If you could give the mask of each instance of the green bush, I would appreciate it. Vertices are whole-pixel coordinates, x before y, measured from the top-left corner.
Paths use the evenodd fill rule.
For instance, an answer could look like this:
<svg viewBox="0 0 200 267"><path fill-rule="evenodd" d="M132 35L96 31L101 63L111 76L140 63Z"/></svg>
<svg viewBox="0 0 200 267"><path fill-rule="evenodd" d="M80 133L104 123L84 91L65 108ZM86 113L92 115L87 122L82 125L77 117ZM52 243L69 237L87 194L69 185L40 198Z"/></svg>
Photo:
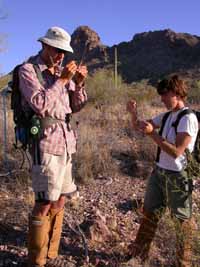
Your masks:
<svg viewBox="0 0 200 267"><path fill-rule="evenodd" d="M120 75L118 75L117 82L117 88L115 88L114 78L114 74L112 70L101 69L101 70L96 71L93 75L88 77L87 84L87 90L89 98L89 103L97 107L101 107L102 105L106 105L125 104L128 100L132 98L136 99L138 103L147 102L153 102L157 101L158 97L155 88L149 85L147 80L143 80L140 82L134 83L130 85L125 83L122 79Z"/></svg>
<svg viewBox="0 0 200 267"><path fill-rule="evenodd" d="M121 77L122 76L118 75L117 82L117 88L115 88L114 78L114 74L113 71L104 69L99 69L101 70L96 71L93 75L88 77L87 82L87 90L89 98L89 103L99 106L103 105L107 105L119 103L129 88L129 86L123 82Z"/></svg>
<svg viewBox="0 0 200 267"><path fill-rule="evenodd" d="M9 74L7 75L6 75L2 77L0 77L0 91L6 86L11 79L11 75Z"/></svg>
<svg viewBox="0 0 200 267"><path fill-rule="evenodd" d="M199 104L200 100L200 80L196 80L191 84L190 89L188 95L188 101L193 104Z"/></svg>

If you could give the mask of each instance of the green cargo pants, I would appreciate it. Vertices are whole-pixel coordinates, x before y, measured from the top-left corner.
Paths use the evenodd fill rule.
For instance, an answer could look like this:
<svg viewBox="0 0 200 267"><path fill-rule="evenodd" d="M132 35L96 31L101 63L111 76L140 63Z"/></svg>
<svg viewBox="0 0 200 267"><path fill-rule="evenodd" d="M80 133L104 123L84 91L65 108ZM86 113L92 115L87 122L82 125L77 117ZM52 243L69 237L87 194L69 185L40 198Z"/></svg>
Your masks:
<svg viewBox="0 0 200 267"><path fill-rule="evenodd" d="M153 171L148 181L147 186L144 202L144 211L152 213L156 213L161 216L165 210L167 206L170 211L172 216L178 219L182 220L186 220L191 218L192 214L192 180L187 177L187 173L184 171L179 172L167 170L161 168L156 166Z"/></svg>

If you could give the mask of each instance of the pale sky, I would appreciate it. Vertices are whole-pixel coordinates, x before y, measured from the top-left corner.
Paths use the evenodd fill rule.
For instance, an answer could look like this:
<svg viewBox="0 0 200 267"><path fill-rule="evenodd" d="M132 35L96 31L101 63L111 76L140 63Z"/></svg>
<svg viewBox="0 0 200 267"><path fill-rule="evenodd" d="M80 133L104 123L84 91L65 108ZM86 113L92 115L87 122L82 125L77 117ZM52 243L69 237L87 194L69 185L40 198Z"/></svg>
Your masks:
<svg viewBox="0 0 200 267"><path fill-rule="evenodd" d="M58 0L54 1L50 0L0 0L0 13L1 17L0 24L0 33L4 38L4 44L0 43L1 47L5 50L0 52L0 73L5 74L12 70L14 66L22 62L30 56L36 54L39 50L41 46L37 39L45 34L48 28L52 26L61 26L71 34L79 26L86 25L98 33L103 44L110 46L125 41L130 41L136 33L158 30L170 29L176 32L186 32L191 34L200 36L200 0L122 0L84 0L69 1L67 0Z"/></svg>

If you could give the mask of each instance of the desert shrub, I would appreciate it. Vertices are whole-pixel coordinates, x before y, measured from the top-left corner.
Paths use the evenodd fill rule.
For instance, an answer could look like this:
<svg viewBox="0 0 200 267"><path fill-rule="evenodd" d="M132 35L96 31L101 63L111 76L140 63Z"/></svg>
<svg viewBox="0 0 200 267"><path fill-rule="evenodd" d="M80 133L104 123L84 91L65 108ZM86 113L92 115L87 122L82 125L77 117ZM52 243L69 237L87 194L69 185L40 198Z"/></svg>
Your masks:
<svg viewBox="0 0 200 267"><path fill-rule="evenodd" d="M113 160L111 156L107 136L104 135L104 130L98 127L91 127L85 124L82 125L80 130L81 134L79 138L78 145L78 151L76 155L75 166L75 176L83 182L85 182L100 175L106 175L110 174L114 171L114 167Z"/></svg>
<svg viewBox="0 0 200 267"><path fill-rule="evenodd" d="M96 71L93 75L88 78L87 83L87 90L89 98L89 103L97 107L104 105L113 105L118 103L123 99L125 98L126 94L126 93L129 89L129 86L125 83L123 81L120 75L118 77L118 84L117 88L115 88L114 79L114 75L112 71L110 70L101 69L101 70Z"/></svg>
<svg viewBox="0 0 200 267"><path fill-rule="evenodd" d="M199 104L200 100L200 80L196 80L191 84L188 96L188 101L192 104Z"/></svg>
<svg viewBox="0 0 200 267"><path fill-rule="evenodd" d="M11 79L11 75L10 74L0 77L0 92L1 90L1 89L5 87Z"/></svg>
<svg viewBox="0 0 200 267"><path fill-rule="evenodd" d="M117 165L113 157L112 152L114 148L118 147L119 151L122 143L126 144L129 138L126 134L125 127L127 123L125 111L125 107L121 104L112 105L104 106L100 108L96 108L90 105L86 106L84 110L77 116L80 120L78 132L79 133L78 144L78 150L76 156L75 176L86 181L89 178L94 178L100 175L112 175L117 172Z"/></svg>
<svg viewBox="0 0 200 267"><path fill-rule="evenodd" d="M2 97L1 98L0 105L1 103L0 112L0 119L2 123L1 122L0 131L0 141L2 145L5 137L6 137L7 147L9 153L12 149L14 140L14 125L12 117L13 116L12 112L9 107L9 99L7 99L7 103L6 118L7 123L6 124L6 136L4 136L4 126L5 128L4 119L4 115ZM0 149L0 153L2 152L3 148L3 146L1 146Z"/></svg>
<svg viewBox="0 0 200 267"><path fill-rule="evenodd" d="M159 96L158 96L154 87L148 84L148 80L143 80L140 82L130 84L126 84L122 79L120 75L118 75L118 85L115 89L114 80L114 76L113 71L109 70L102 69L97 71L93 75L88 78L87 83L87 90L89 98L89 103L97 108L106 105L114 105L119 103L124 104L129 100L133 98L136 99L139 104L148 103L153 104L158 103Z"/></svg>
<svg viewBox="0 0 200 267"><path fill-rule="evenodd" d="M139 104L147 103L150 104L154 103L155 101L158 102L159 97L157 94L155 87L152 86L148 84L148 80L142 80L139 82L132 83L132 85L128 88L130 88L127 92L127 96L130 98L135 98Z"/></svg>

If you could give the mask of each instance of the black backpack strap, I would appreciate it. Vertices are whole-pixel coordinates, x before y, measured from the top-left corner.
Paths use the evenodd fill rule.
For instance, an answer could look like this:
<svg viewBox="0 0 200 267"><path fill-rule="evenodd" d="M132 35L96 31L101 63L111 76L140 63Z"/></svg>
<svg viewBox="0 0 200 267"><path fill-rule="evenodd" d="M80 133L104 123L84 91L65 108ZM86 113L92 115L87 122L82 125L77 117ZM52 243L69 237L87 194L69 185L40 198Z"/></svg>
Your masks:
<svg viewBox="0 0 200 267"><path fill-rule="evenodd" d="M44 85L44 81L41 70L40 71L39 65L35 63L38 56L37 54L36 56L32 56L24 63L28 63L32 64L35 71L38 79L41 85Z"/></svg>
<svg viewBox="0 0 200 267"><path fill-rule="evenodd" d="M193 111L197 117L199 124L200 122L200 111L197 111L193 110Z"/></svg>
<svg viewBox="0 0 200 267"><path fill-rule="evenodd" d="M37 64L33 64L33 67L36 73L38 79L41 85L44 85L44 81L41 70L40 69L38 65Z"/></svg>
<svg viewBox="0 0 200 267"><path fill-rule="evenodd" d="M179 113L176 120L172 125L172 127L174 127L176 135L177 135L177 128L180 121L182 117L188 114L195 113L195 114L197 113L190 109L185 109ZM165 114L162 121L161 127L159 133L160 137L161 136L164 128L165 123L168 117L171 112L170 111L166 113ZM156 162L159 162L159 159L161 151L160 147L158 147L157 151Z"/></svg>
<svg viewBox="0 0 200 267"><path fill-rule="evenodd" d="M179 113L176 120L172 125L175 129L175 132L177 136L177 128L180 121L182 117L183 117L188 114L195 113L193 110L189 109L185 109Z"/></svg>
<svg viewBox="0 0 200 267"><path fill-rule="evenodd" d="M162 136L162 134L166 121L169 116L171 112L172 111L169 111L165 113L162 119L162 121L161 126L159 131L159 135ZM160 162L159 161L161 150L160 148L159 145L157 149L156 162Z"/></svg>

